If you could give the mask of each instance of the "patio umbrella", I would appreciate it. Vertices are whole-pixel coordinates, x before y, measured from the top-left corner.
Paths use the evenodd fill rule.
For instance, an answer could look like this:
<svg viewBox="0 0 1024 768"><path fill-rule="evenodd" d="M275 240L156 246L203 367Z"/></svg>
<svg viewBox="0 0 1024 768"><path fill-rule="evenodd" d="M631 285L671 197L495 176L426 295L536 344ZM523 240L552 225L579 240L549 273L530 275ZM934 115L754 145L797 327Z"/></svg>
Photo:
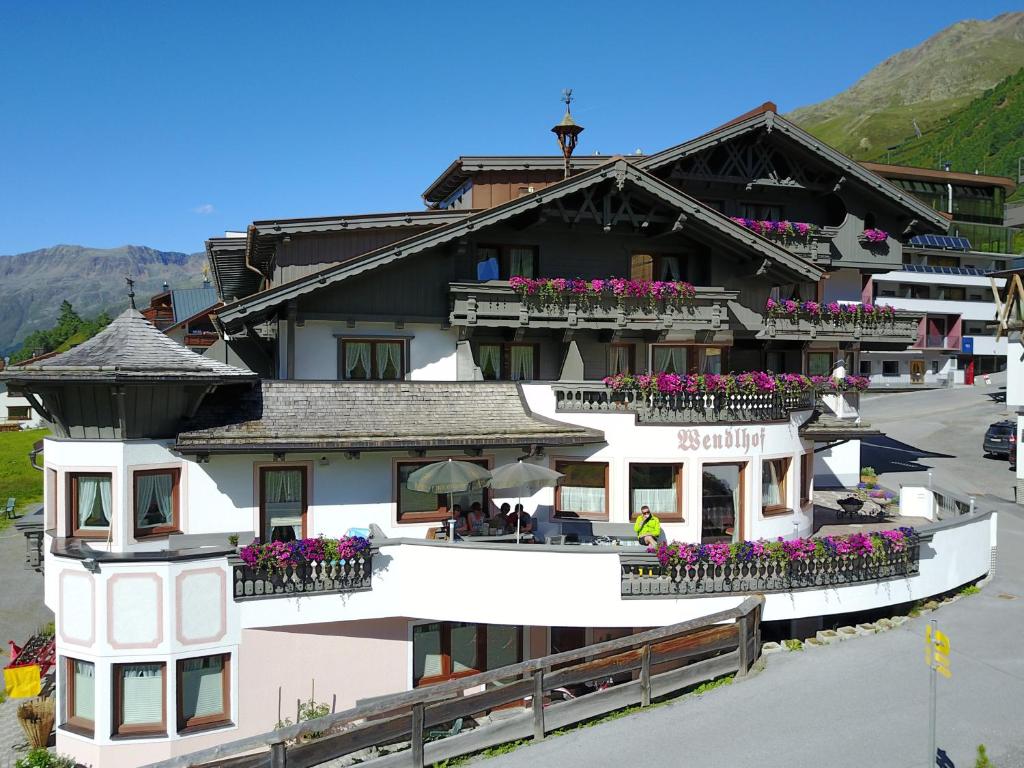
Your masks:
<svg viewBox="0 0 1024 768"><path fill-rule="evenodd" d="M486 487L491 477L490 471L474 463L447 459L449 460L429 464L410 474L407 481L407 487L412 490L430 493L446 493L449 497L449 511L452 511L452 492L471 490ZM452 534L450 541L455 538Z"/></svg>
<svg viewBox="0 0 1024 768"><path fill-rule="evenodd" d="M564 475L548 468L533 464L524 463L521 459L515 463L502 466L492 472L490 486L494 489L504 489L517 488L523 491L531 492L546 487L555 487ZM517 514L517 526L516 535L518 544L520 539L520 518ZM521 496L517 499L521 504Z"/></svg>

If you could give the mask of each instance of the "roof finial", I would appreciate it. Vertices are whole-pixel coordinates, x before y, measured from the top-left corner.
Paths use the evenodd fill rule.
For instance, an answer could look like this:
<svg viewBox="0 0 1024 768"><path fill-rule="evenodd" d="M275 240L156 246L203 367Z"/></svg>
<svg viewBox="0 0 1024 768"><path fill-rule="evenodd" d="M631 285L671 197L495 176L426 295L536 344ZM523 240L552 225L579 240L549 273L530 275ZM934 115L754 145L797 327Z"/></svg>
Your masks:
<svg viewBox="0 0 1024 768"><path fill-rule="evenodd" d="M135 301L134 299L135 295L134 288L135 282L129 274L124 277L128 287L128 295L130 307L132 309L136 309Z"/></svg>
<svg viewBox="0 0 1024 768"><path fill-rule="evenodd" d="M551 130L556 134L564 159L564 177L568 178L570 174L570 158L576 146L579 133L583 132L583 127L577 124L572 118L570 105L573 100L572 88L565 88L562 93L562 100L566 106L566 112L561 122Z"/></svg>

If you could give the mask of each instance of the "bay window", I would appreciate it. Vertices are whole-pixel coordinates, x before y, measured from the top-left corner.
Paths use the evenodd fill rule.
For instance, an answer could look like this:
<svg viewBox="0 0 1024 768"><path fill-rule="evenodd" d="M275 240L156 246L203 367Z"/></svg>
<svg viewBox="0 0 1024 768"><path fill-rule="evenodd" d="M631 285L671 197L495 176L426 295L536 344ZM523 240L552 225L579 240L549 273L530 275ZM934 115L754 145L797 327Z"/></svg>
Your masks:
<svg viewBox="0 0 1024 768"><path fill-rule="evenodd" d="M134 534L136 538L163 535L180 530L179 503L179 495L178 491L180 470L175 468L167 469L143 470L134 472Z"/></svg>
<svg viewBox="0 0 1024 768"><path fill-rule="evenodd" d="M400 380L404 378L407 371L406 339L384 338L341 338L340 343L339 368L339 378L346 380Z"/></svg>
<svg viewBox="0 0 1024 768"><path fill-rule="evenodd" d="M522 660L522 637L521 626L475 624L464 622L435 622L413 626L413 686L426 685L467 676L517 663Z"/></svg>
<svg viewBox="0 0 1024 768"><path fill-rule="evenodd" d="M166 735L166 724L165 698L166 692L165 665L161 663L114 664L114 733L118 735Z"/></svg>
<svg viewBox="0 0 1024 768"><path fill-rule="evenodd" d="M177 717L179 731L194 728L228 723L230 719L230 680L229 676L230 654L208 656L181 660L177 663L177 690L178 694Z"/></svg>
<svg viewBox="0 0 1024 768"><path fill-rule="evenodd" d="M630 463L629 471L630 513L633 518L643 506L649 507L654 515L663 520L675 519L680 521L683 517L682 498L683 476L683 465L666 463Z"/></svg>
<svg viewBox="0 0 1024 768"><path fill-rule="evenodd" d="M110 529L112 505L112 476L108 473L74 473L69 475L70 498L69 502L70 518L70 527L73 536L97 538L106 538Z"/></svg>
<svg viewBox="0 0 1024 768"><path fill-rule="evenodd" d="M590 462L578 460L560 460L555 462L555 470L565 475L560 485L556 486L555 499L555 512L557 517L583 518L598 520L608 520L608 464L604 462Z"/></svg>
<svg viewBox="0 0 1024 768"><path fill-rule="evenodd" d="M64 725L74 731L90 736L94 736L95 722L95 667L93 663L66 657L64 666L65 676L65 692Z"/></svg>
<svg viewBox="0 0 1024 768"><path fill-rule="evenodd" d="M787 512L789 508L787 496L787 478L790 462L788 458L762 459L762 512L766 515Z"/></svg>

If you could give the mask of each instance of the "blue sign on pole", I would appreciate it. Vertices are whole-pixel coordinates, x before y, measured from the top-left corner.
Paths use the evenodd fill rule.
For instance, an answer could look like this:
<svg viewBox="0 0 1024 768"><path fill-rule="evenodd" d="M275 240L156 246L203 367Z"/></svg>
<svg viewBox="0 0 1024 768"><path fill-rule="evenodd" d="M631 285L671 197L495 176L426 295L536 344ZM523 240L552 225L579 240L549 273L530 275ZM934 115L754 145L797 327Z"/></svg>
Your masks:
<svg viewBox="0 0 1024 768"><path fill-rule="evenodd" d="M962 339L962 346L961 351L965 354L973 354L973 346L974 338L965 336Z"/></svg>

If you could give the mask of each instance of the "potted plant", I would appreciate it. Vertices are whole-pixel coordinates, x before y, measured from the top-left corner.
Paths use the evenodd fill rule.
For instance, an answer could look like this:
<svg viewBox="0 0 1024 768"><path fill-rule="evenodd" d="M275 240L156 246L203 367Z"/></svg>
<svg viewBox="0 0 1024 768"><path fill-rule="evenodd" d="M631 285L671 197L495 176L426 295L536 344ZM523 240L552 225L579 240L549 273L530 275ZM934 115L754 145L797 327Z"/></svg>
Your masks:
<svg viewBox="0 0 1024 768"><path fill-rule="evenodd" d="M227 537L229 545L237 550L238 548L239 538L238 534L232 534Z"/></svg>
<svg viewBox="0 0 1024 768"><path fill-rule="evenodd" d="M866 466L860 469L860 482L870 485L877 483L877 474L875 468L868 466Z"/></svg>
<svg viewBox="0 0 1024 768"><path fill-rule="evenodd" d="M863 506L864 502L860 499L852 497L836 500L844 514L851 515L857 514Z"/></svg>

